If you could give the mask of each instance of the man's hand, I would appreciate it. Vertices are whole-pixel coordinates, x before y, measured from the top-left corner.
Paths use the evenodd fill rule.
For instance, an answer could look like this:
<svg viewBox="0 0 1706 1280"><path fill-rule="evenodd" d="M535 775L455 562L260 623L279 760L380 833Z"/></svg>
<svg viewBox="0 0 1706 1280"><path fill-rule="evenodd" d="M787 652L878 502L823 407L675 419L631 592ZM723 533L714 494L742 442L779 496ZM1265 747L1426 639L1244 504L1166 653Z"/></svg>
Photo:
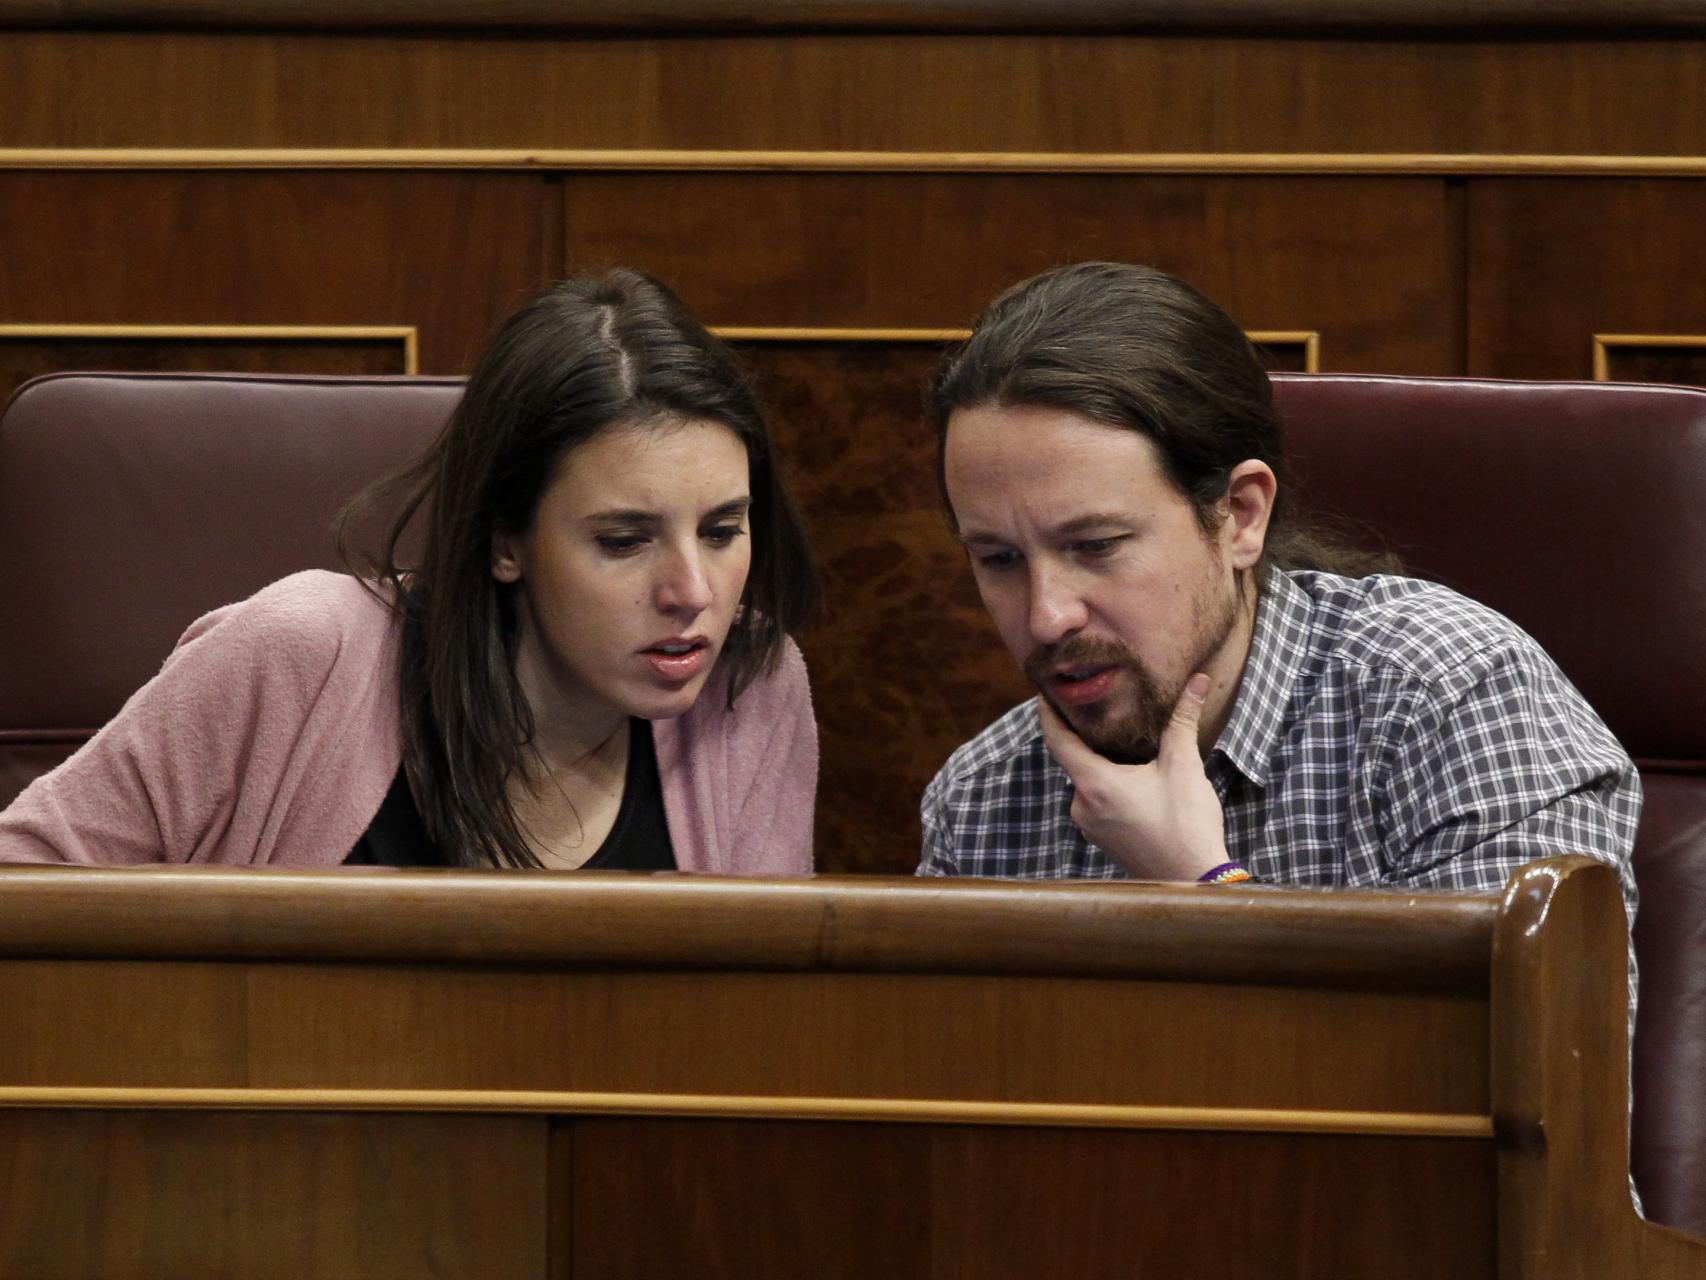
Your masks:
<svg viewBox="0 0 1706 1280"><path fill-rule="evenodd" d="M1040 701L1041 724L1050 752L1072 780L1076 792L1070 813L1081 832L1139 879L1194 880L1227 860L1223 815L1217 795L1206 776L1198 744L1198 723L1209 682L1207 675L1196 673L1187 681L1160 741L1157 757L1147 765L1119 765L1094 752L1045 700Z"/></svg>

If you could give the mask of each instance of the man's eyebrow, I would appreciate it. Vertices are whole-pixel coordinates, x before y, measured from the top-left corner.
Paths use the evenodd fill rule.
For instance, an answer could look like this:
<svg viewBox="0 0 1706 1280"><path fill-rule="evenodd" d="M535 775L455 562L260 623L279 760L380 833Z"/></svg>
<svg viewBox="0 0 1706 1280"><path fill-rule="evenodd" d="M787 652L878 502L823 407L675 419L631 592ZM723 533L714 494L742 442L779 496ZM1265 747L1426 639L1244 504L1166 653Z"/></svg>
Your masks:
<svg viewBox="0 0 1706 1280"><path fill-rule="evenodd" d="M1132 523L1131 516L1109 513L1091 513L1072 519L1054 527L1051 533L1057 537L1070 536L1094 529L1105 529L1111 526L1128 526Z"/></svg>
<svg viewBox="0 0 1706 1280"><path fill-rule="evenodd" d="M1129 527L1134 523L1131 515L1100 512L1095 512L1075 517L1051 528L1048 532L1053 539L1068 538L1087 531ZM960 531L959 540L963 545L1005 545L1006 540L993 534L974 529Z"/></svg>

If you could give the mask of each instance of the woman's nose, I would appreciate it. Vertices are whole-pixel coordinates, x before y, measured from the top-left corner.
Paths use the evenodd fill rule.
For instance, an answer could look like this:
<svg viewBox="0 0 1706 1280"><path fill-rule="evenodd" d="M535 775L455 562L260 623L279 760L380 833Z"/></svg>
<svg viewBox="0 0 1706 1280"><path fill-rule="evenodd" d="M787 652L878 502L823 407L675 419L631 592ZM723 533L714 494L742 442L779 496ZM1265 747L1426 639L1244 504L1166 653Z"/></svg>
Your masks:
<svg viewBox="0 0 1706 1280"><path fill-rule="evenodd" d="M659 607L665 611L696 614L708 608L712 602L712 589L702 556L695 549L673 555L660 576L656 589L656 598Z"/></svg>

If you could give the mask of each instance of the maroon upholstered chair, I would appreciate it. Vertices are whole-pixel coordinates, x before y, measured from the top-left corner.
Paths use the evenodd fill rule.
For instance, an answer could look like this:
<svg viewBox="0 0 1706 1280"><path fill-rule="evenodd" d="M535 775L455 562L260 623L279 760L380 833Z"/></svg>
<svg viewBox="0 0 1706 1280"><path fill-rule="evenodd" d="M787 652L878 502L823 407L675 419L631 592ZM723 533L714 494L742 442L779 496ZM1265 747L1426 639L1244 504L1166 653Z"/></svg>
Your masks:
<svg viewBox="0 0 1706 1280"><path fill-rule="evenodd" d="M1642 984L1634 1055L1633 1168L1649 1217L1706 1236L1706 496L1706 391L1656 386L1302 375L1276 378L1278 398L1305 508L1342 517L1350 531L1374 531L1416 574L1441 581L1506 613L1540 641L1617 734L1640 766L1647 799L1634 859L1641 904L1634 936Z"/></svg>
<svg viewBox="0 0 1706 1280"><path fill-rule="evenodd" d="M0 743L0 807L74 749L156 671L185 627L208 609L239 599L292 570L336 564L328 528L337 511L364 483L405 461L433 438L460 396L460 379L76 374L39 378L20 388L0 413Z"/></svg>
<svg viewBox="0 0 1706 1280"><path fill-rule="evenodd" d="M1377 532L1412 566L1506 612L1540 638L1642 764L1648 799L1636 861L1643 900L1636 941L1642 969L1642 1011L1636 1040L1635 1170L1653 1217L1706 1235L1706 718L1706 467L1706 392L1648 387L1295 375L1277 380L1302 489L1313 505ZM0 414L0 805L75 747L156 670L176 638L194 617L298 568L333 564L327 525L346 497L423 446L450 413L462 386L458 379L60 374L25 385Z"/></svg>

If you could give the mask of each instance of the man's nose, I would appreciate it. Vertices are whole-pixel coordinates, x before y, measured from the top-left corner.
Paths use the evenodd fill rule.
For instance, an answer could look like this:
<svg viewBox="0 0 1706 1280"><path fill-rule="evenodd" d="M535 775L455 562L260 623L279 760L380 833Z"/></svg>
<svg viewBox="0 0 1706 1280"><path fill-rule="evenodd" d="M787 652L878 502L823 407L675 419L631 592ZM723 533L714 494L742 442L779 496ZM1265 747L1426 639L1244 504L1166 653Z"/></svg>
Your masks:
<svg viewBox="0 0 1706 1280"><path fill-rule="evenodd" d="M1087 621L1087 609L1080 593L1076 591L1067 576L1044 568L1033 570L1030 583L1028 623L1033 643L1039 646L1058 644L1083 628Z"/></svg>
<svg viewBox="0 0 1706 1280"><path fill-rule="evenodd" d="M658 606L662 611L693 616L705 610L712 603L713 593L703 557L696 546L674 552L667 557L655 586L655 598Z"/></svg>

